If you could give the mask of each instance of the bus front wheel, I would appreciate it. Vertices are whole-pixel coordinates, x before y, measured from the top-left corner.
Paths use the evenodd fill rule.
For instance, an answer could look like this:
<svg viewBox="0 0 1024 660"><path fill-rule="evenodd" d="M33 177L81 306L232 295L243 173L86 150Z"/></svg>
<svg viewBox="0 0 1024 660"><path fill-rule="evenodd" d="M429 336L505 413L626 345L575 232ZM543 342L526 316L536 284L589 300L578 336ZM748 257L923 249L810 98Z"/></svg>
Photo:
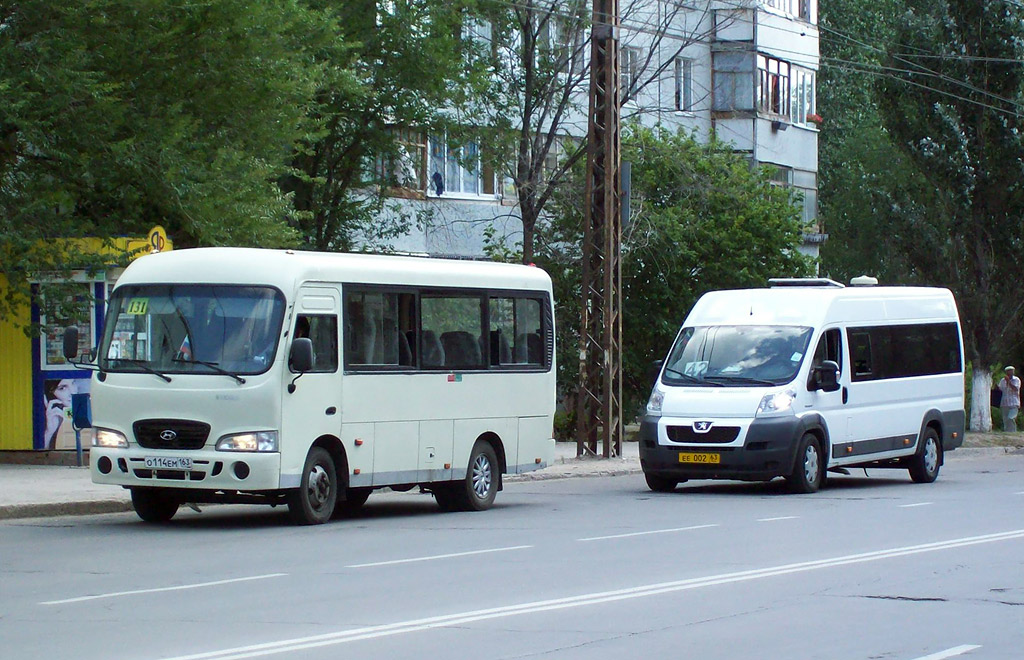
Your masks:
<svg viewBox="0 0 1024 660"><path fill-rule="evenodd" d="M157 489L150 488L132 487L130 491L133 506L138 516L145 522L167 522L174 516L180 506L178 500L171 497Z"/></svg>
<svg viewBox="0 0 1024 660"><path fill-rule="evenodd" d="M909 471L910 476L915 483L931 483L935 481L939 473L941 461L941 449L937 432L932 427L928 427L923 436L921 449L911 460Z"/></svg>
<svg viewBox="0 0 1024 660"><path fill-rule="evenodd" d="M301 476L299 488L290 492L288 498L289 514L295 523L304 525L325 523L330 520L337 502L338 482L335 466L330 454L323 447L313 447L307 455Z"/></svg>

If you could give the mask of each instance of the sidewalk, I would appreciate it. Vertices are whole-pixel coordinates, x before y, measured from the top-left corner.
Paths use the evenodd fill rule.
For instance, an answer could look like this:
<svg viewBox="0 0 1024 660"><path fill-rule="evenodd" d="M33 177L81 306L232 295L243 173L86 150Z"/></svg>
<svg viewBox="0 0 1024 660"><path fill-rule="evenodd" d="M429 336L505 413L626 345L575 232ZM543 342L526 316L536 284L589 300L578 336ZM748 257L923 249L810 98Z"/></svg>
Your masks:
<svg viewBox="0 0 1024 660"><path fill-rule="evenodd" d="M132 510L129 491L115 486L92 484L88 467L52 465L0 464L0 519L24 518L69 515L84 515L128 511ZM555 459L552 465L542 470L521 475L509 475L504 478L508 482L587 476L607 476L640 472L637 442L623 444L623 458L606 460L602 458L576 458L576 443L556 443Z"/></svg>

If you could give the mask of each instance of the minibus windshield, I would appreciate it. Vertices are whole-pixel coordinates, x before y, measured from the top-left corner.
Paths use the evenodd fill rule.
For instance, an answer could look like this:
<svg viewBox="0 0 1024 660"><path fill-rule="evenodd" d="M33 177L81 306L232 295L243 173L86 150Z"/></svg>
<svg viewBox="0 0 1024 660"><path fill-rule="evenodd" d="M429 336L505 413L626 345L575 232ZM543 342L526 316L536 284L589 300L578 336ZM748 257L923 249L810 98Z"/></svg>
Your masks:
<svg viewBox="0 0 1024 660"><path fill-rule="evenodd" d="M112 372L130 372L189 373L231 376L263 373L272 364L281 332L285 303L280 291L267 287L220 285L126 285L116 289L111 297L103 339L99 351L99 365L102 370Z"/></svg>
<svg viewBox="0 0 1024 660"><path fill-rule="evenodd" d="M784 326L699 326L683 328L665 363L662 382L676 386L711 386L740 387L756 385L778 385L788 383L794 379L806 352L812 332L810 327Z"/></svg>

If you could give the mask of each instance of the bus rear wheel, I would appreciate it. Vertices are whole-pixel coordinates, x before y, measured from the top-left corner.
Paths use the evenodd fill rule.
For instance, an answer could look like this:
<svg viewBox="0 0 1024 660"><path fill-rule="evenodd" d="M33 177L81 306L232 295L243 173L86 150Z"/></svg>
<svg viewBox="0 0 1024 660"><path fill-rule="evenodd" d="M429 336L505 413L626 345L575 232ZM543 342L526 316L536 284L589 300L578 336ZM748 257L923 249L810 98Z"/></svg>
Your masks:
<svg viewBox="0 0 1024 660"><path fill-rule="evenodd" d="M179 501L157 489L137 487L132 487L130 491L133 506L138 516L145 522L166 522L172 519L179 507Z"/></svg>
<svg viewBox="0 0 1024 660"><path fill-rule="evenodd" d="M299 488L290 492L288 496L289 514L295 523L305 525L326 523L332 516L337 502L338 482L335 466L330 454L323 447L313 447L307 455L301 476Z"/></svg>
<svg viewBox="0 0 1024 660"><path fill-rule="evenodd" d="M496 496L500 477L500 469L495 451L489 443L482 441L477 441L471 453L466 478L453 483L450 492L451 501L449 505L451 509L463 511L482 511L490 508ZM437 501L440 507L445 508L440 501L443 497Z"/></svg>

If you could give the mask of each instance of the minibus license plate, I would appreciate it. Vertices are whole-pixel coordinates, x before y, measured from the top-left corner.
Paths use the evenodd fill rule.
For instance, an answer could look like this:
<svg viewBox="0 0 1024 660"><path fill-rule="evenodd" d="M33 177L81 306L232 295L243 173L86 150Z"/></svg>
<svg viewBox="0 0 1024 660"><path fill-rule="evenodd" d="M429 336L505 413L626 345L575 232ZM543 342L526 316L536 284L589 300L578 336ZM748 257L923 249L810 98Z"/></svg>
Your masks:
<svg viewBox="0 0 1024 660"><path fill-rule="evenodd" d="M193 459L184 457L145 457L145 464L147 468L156 469L165 469L192 470L193 466Z"/></svg>
<svg viewBox="0 0 1024 660"><path fill-rule="evenodd" d="M721 456L717 453L712 453L702 452L698 453L688 452L680 452L678 461L682 463L719 464Z"/></svg>

